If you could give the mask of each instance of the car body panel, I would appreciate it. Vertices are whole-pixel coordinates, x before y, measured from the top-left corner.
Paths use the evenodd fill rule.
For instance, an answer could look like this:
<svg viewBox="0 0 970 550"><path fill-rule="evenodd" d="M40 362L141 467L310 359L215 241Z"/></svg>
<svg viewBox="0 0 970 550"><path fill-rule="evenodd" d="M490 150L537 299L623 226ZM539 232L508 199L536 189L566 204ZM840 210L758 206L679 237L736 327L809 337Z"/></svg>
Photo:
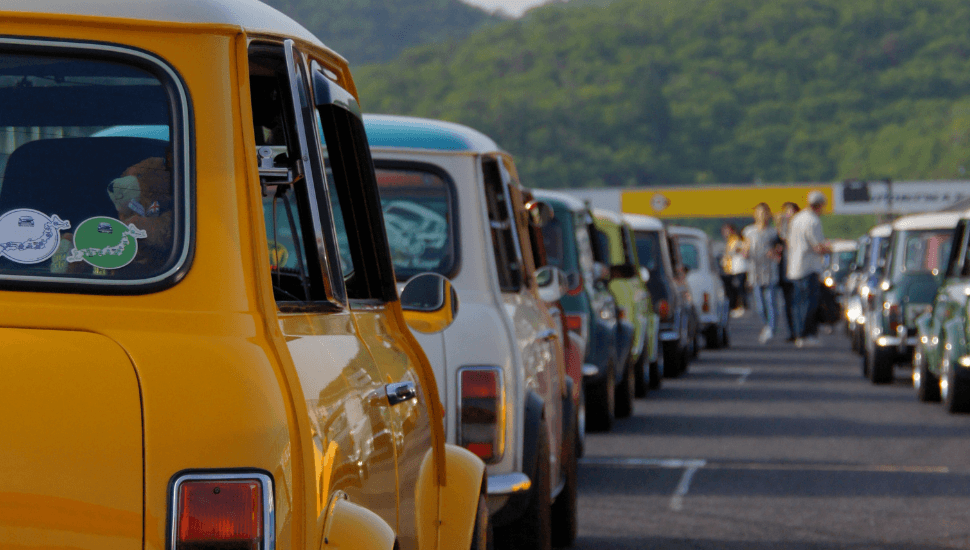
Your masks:
<svg viewBox="0 0 970 550"><path fill-rule="evenodd" d="M386 302L380 311L279 313L273 294L249 91L249 45L254 38L282 49L286 39L331 71L334 80L353 95L356 91L345 61L296 24L258 2L241 0L232 4L211 0L137 3L103 0L88 2L6 2L0 28L5 37L51 37L59 46L97 44L164 60L183 85L195 109L187 120L186 161L193 182L190 217L193 252L190 269L168 288L136 295L0 291L2 337L30 326L17 340L27 342L53 329L70 329L44 346L53 362L75 367L63 377L65 385L79 374L98 373L102 386L87 393L110 392L113 397L75 406L68 398L45 413L64 417L62 407L69 406L76 438L86 434L90 441L78 445L76 464L53 466L53 454L23 472L34 488L15 487L9 477L0 482L0 495L53 496L40 487L70 473L74 478L57 486L62 499L82 490L102 508L86 508L84 522L66 535L51 532L52 538L17 539L21 543L71 547L168 547L171 481L183 471L265 471L272 481L276 540L280 548L326 548L323 532L330 519L360 535L342 542L341 548L363 547L368 541L386 545L399 533L402 547L417 547L418 529L398 521L398 501L413 502L426 531L421 549L456 542L438 530L439 498L444 492L448 461L473 470L476 462L446 451L438 399L419 399L424 425L404 430L410 416L364 400L364 389L378 387L385 377L412 371L429 394L438 394L429 364L405 326L398 301ZM0 545L9 543L7 527L34 522L36 511L24 509L22 515L0 517ZM427 461L414 486L397 495L398 458L404 472L414 472L415 459ZM471 484L457 478L446 493L477 501L482 480ZM359 461L388 472L388 482L379 484L355 467ZM379 512L337 514L345 493L353 507L368 502ZM33 445L26 433L6 439L7 448L28 449ZM107 470L116 475L99 477L97 490L89 486L90 472ZM463 530L474 524L474 513L453 517ZM87 455L87 446L102 445L112 456ZM108 543L100 537L113 529L117 538ZM113 407L115 417L105 423L106 407ZM91 381L75 381L76 390L87 388ZM375 353L380 346L392 346L393 352ZM24 374L24 384L43 371ZM72 360L62 356L67 346L73 350ZM99 359L95 366L77 354ZM388 438L368 438L387 431Z"/></svg>

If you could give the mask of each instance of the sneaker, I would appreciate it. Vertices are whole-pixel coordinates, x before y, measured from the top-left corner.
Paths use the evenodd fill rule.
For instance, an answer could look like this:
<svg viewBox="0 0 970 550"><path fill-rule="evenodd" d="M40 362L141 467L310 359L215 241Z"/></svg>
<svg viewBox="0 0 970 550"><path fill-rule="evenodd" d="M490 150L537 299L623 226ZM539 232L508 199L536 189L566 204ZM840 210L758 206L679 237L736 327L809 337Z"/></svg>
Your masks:
<svg viewBox="0 0 970 550"><path fill-rule="evenodd" d="M807 337L803 339L803 347L821 347L821 342L819 338L814 336L812 337Z"/></svg>
<svg viewBox="0 0 970 550"><path fill-rule="evenodd" d="M800 338L795 338L794 343L794 344L796 348L800 348L804 347L804 339Z"/></svg>
<svg viewBox="0 0 970 550"><path fill-rule="evenodd" d="M759 336L759 343L765 344L773 338L773 330L769 327L764 327Z"/></svg>

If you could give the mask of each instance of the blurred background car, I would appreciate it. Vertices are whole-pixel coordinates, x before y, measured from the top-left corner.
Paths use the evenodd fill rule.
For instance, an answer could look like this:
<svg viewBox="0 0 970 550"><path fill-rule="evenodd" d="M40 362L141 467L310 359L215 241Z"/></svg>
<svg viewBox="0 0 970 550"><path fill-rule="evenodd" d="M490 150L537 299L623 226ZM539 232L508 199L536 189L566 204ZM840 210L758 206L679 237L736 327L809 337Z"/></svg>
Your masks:
<svg viewBox="0 0 970 550"><path fill-rule="evenodd" d="M649 270L650 278L647 284L659 321L659 338L664 367L657 369L658 377L651 376L649 380L653 387L661 386L661 377L676 377L685 372L692 354L690 323L692 307L686 282L677 272L671 250L671 243L666 229L659 219L647 216L626 214L624 218L632 227L639 265Z"/></svg>
<svg viewBox="0 0 970 550"><path fill-rule="evenodd" d="M643 378L645 361L656 352L654 333L658 330L653 313L653 305L642 276L632 233L619 214L608 210L594 209L593 214L596 231L594 245L603 258L609 260L610 278L608 287L617 304L617 316L621 327L618 340L619 374L624 377L617 382L616 401L616 417L625 417L631 414L636 391L636 379Z"/></svg>
<svg viewBox="0 0 970 550"><path fill-rule="evenodd" d="M848 328L852 349L864 356L864 331L866 320L866 307L871 289L875 287L880 279L885 265L885 259L889 246L889 240L892 230L890 224L882 224L874 227L869 231L863 240L863 245L860 250L861 258L857 256L856 268L851 275L851 285L853 289L847 300L847 314Z"/></svg>
<svg viewBox="0 0 970 550"><path fill-rule="evenodd" d="M893 222L886 267L878 284L870 289L865 307L865 347L864 374L874 383L892 382L894 366L898 363L911 364L913 350L916 343L916 318L932 309L932 304L939 282L938 276L949 258L954 229L961 215L948 212L905 216Z"/></svg>
<svg viewBox="0 0 970 550"><path fill-rule="evenodd" d="M706 233L700 229L680 226L670 226L668 230L675 240L681 264L686 272L686 281L692 298L693 310L698 323L695 333L702 335L708 348L715 349L727 345L729 341L728 331L730 310L725 290L714 258L710 240ZM695 349L699 347L695 338Z"/></svg>

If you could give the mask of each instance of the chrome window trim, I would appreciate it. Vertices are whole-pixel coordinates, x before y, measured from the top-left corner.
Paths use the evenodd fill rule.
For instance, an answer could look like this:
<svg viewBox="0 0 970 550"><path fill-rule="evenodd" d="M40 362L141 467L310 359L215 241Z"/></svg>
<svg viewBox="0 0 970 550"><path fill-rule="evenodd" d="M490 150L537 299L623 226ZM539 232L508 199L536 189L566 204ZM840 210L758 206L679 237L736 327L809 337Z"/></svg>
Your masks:
<svg viewBox="0 0 970 550"><path fill-rule="evenodd" d="M192 230L192 167L194 163L191 153L191 114L187 91L180 75L161 58L134 48L116 45L66 40L54 40L0 37L0 45L27 46L66 50L88 50L94 52L106 52L122 56L138 58L159 69L169 77L169 83L159 82L164 86L171 84L177 92L179 103L175 109L180 117L181 127L182 162L183 224L184 241L180 256L173 266L165 272L149 278L120 280L72 277L54 277L35 275L14 275L0 274L0 281L51 282L58 286L72 283L92 287L136 287L159 283L179 273L185 265L189 257L195 236Z"/></svg>
<svg viewBox="0 0 970 550"><path fill-rule="evenodd" d="M462 406L462 380L461 376L464 371L480 370L488 370L495 371L498 375L498 392L497 401L502 410L496 412L496 448L492 458L485 464L493 464L501 462L505 455L506 423L508 419L506 412L506 394L504 372L501 367L492 365L471 365L460 367L456 372L456 386L457 390L456 403L456 423L455 427L456 435L456 444L462 446L461 414Z"/></svg>
<svg viewBox="0 0 970 550"><path fill-rule="evenodd" d="M188 473L180 476L175 479L171 496L170 511L172 520L169 535L170 539L168 549L175 550L177 545L178 523L178 503L181 486L186 482L193 481L216 481L257 480L261 484L263 500L263 543L260 550L276 550L275 529L274 489L272 480L269 475L257 472L210 472L206 473Z"/></svg>
<svg viewBox="0 0 970 550"><path fill-rule="evenodd" d="M285 60L294 112L294 122L297 132L306 191L310 202L309 207L319 256L324 263L321 271L328 275L323 280L325 300L343 309L347 307L347 296L339 260L331 254L335 251L339 254L333 221L330 217L330 212L326 213L329 224L329 231L323 226L317 193L317 183L314 179L312 167L310 144L307 134L307 124L316 129L315 116L308 120L304 109L315 115L315 107L312 100L312 84L305 57L302 52L295 47L295 42L290 38L283 42ZM327 187L324 160L320 157L323 190L328 207L331 207ZM296 56L298 56L305 80L300 83ZM314 144L318 147L313 154L318 155L321 150L319 139L315 135ZM306 99L307 105L298 104L302 96ZM301 96L299 88L302 84L305 93ZM329 243L334 245L331 251Z"/></svg>

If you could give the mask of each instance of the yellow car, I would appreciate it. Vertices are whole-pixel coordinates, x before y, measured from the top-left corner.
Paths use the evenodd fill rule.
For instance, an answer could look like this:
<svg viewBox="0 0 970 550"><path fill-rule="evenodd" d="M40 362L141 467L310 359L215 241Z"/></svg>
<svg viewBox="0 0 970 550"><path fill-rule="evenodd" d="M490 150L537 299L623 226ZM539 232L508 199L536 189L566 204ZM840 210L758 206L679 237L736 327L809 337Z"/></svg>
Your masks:
<svg viewBox="0 0 970 550"><path fill-rule="evenodd" d="M193 549L213 547L259 549L476 549L487 543L484 464L467 450L445 444L437 385L427 359L408 328L396 288L376 185L353 82L345 61L295 22L255 0L5 0L0 8L0 348L4 380L0 387L0 547ZM433 329L446 325L455 312L445 281L425 284L439 300L418 300L418 320Z"/></svg>

